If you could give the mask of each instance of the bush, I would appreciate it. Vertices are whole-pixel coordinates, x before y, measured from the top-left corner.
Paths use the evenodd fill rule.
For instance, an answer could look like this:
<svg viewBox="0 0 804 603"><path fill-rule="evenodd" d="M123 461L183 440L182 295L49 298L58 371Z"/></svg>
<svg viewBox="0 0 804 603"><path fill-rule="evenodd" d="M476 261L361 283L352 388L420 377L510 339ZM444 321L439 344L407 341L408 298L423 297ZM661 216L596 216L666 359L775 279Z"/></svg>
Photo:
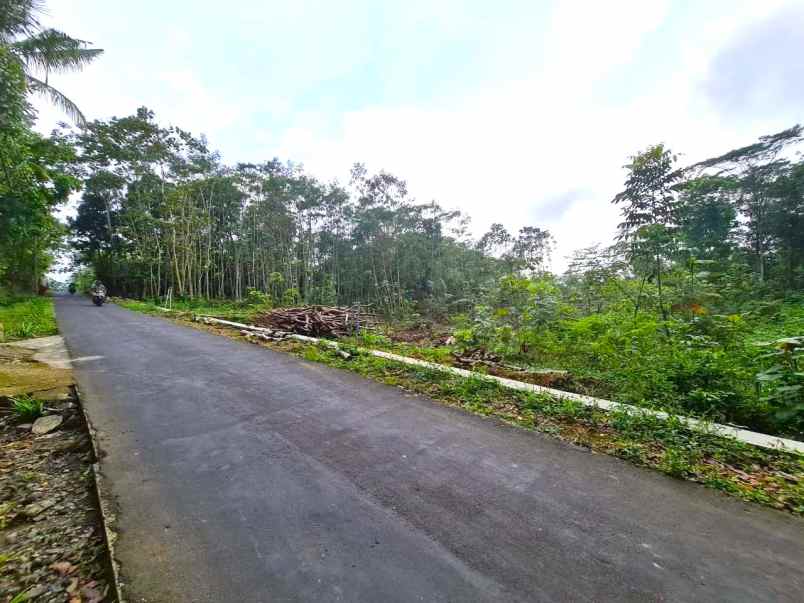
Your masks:
<svg viewBox="0 0 804 603"><path fill-rule="evenodd" d="M301 302L301 296L299 292L296 288L287 288L283 294L281 300L281 305L284 307L289 307L298 306Z"/></svg>
<svg viewBox="0 0 804 603"><path fill-rule="evenodd" d="M257 306L261 308L268 309L272 308L272 301L270 295L250 286L246 293L245 303L250 306Z"/></svg>
<svg viewBox="0 0 804 603"><path fill-rule="evenodd" d="M783 338L764 345L772 349L761 357L769 361L767 368L756 375L757 388L763 400L767 401L774 411L774 418L781 423L804 433L804 365L804 336Z"/></svg>
<svg viewBox="0 0 804 603"><path fill-rule="evenodd" d="M583 315L562 301L562 291L551 278L529 280L506 276L487 294L455 331L456 341L463 349L480 347L497 354L508 361L541 368L570 370L585 392L631 404L657 408L745 426L760 431L796 436L804 433L804 373L801 369L804 339L789 336L804 326L804 308L794 300L771 304L751 304L740 313L714 314L702 308L663 320L657 312L636 311L631 303L610 303L601 312ZM770 354L762 357L763 349L752 342L758 333L777 335Z"/></svg>

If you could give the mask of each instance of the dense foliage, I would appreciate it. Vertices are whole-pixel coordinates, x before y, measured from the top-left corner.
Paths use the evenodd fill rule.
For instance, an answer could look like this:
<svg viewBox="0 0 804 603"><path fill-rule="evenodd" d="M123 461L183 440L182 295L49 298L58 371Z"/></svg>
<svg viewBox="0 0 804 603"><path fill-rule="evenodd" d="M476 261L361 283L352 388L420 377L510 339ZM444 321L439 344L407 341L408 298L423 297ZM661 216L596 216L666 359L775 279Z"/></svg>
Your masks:
<svg viewBox="0 0 804 603"><path fill-rule="evenodd" d="M295 165L274 160L259 164L223 165L203 141L177 128L162 128L155 122L153 113L143 108L134 116L90 123L72 137L88 173L81 202L72 226L80 256L116 294L149 297L244 299L250 291L259 291L277 304L310 303L336 304L371 303L388 313L402 313L412 301L438 303L441 310L460 305L504 265L541 266L549 234L537 228L524 228L512 243L511 257L501 261L466 236L466 221L456 211L446 211L435 203L416 203L409 195L404 181L387 173L369 174L362 165L354 165L348 186L320 182Z"/></svg>
<svg viewBox="0 0 804 603"><path fill-rule="evenodd" d="M3 0L0 4L0 289L38 292L43 275L50 266L52 254L63 238L64 230L53 215L54 209L68 198L69 194L79 188L80 182L74 171L74 152L72 146L58 136L42 137L32 130L35 114L27 99L30 93L45 94L63 108L80 123L83 117L77 107L46 81L48 72L80 68L97 56L100 51L87 48L85 43L52 29L42 29L36 18L39 3L32 0Z"/></svg>
<svg viewBox="0 0 804 603"><path fill-rule="evenodd" d="M528 279L516 274L505 276L489 287L457 333L463 347L480 347L533 366L570 369L576 377L574 388L632 403L663 407L774 432L801 436L804 432L804 246L804 162L791 159L803 132L797 127L686 169L676 169L674 155L658 145L631 159L624 190L613 199L624 212L618 243L608 248L592 247L575 252L569 271L560 278L545 273Z"/></svg>

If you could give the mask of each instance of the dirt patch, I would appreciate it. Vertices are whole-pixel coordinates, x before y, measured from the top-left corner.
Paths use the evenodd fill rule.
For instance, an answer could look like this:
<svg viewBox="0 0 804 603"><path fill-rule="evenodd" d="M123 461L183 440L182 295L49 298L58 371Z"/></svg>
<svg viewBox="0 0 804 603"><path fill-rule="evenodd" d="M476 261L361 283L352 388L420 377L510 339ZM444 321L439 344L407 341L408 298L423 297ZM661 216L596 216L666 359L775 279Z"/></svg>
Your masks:
<svg viewBox="0 0 804 603"><path fill-rule="evenodd" d="M71 371L64 369L55 369L39 364L26 363L15 366L10 366L6 364L0 364L0 396L13 396L30 393L36 394L43 391L69 386L72 382Z"/></svg>
<svg viewBox="0 0 804 603"><path fill-rule="evenodd" d="M405 327L392 329L389 336L392 341L399 343L404 343L420 345L431 347L445 345L449 345L453 339L449 327L426 322L422 322L414 325L410 325Z"/></svg>
<svg viewBox="0 0 804 603"><path fill-rule="evenodd" d="M62 417L62 423L53 431L37 436L12 413L9 399L0 400L0 551L0 592L4 603L23 593L30 600L53 602L94 602L111 600L105 541L98 515L91 464L94 460L91 446L75 396L66 399L45 401L45 413Z"/></svg>
<svg viewBox="0 0 804 603"><path fill-rule="evenodd" d="M0 345L0 396L14 396L22 394L37 393L71 386L73 382L72 372L67 367L69 363L60 337L50 337Z"/></svg>

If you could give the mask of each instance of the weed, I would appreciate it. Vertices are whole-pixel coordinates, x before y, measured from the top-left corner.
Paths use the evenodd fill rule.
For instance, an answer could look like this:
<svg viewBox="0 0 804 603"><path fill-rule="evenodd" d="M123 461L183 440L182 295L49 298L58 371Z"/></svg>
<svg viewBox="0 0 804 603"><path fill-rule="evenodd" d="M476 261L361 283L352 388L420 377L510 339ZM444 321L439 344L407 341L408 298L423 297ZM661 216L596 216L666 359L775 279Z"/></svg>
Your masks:
<svg viewBox="0 0 804 603"><path fill-rule="evenodd" d="M9 502L0 503L0 530L5 530L9 523L8 517L16 506L16 503L13 501L7 501Z"/></svg>
<svg viewBox="0 0 804 603"><path fill-rule="evenodd" d="M31 422L42 416L44 409L44 403L40 400L26 395L11 398L12 411L20 422Z"/></svg>
<svg viewBox="0 0 804 603"><path fill-rule="evenodd" d="M675 448L666 449L658 467L661 471L675 477L683 478L693 474L695 464L697 460L696 455L690 455L686 450Z"/></svg>

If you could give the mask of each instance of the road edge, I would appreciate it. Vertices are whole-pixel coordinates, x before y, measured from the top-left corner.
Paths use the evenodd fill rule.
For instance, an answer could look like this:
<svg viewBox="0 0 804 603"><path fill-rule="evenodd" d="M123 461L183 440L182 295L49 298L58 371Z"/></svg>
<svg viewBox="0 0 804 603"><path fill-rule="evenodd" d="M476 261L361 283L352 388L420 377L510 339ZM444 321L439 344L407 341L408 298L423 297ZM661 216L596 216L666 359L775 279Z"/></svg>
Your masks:
<svg viewBox="0 0 804 603"><path fill-rule="evenodd" d="M97 432L93 425L82 400L78 385L74 383L73 388L76 400L84 420L90 440L92 449L94 462L91 464L96 497L101 521L104 533L104 539L108 554L112 581L118 603L126 603L123 594L123 584L121 578L120 564L117 559L115 545L117 534L114 528L115 518L113 497L106 487L101 468L101 451L97 436Z"/></svg>

